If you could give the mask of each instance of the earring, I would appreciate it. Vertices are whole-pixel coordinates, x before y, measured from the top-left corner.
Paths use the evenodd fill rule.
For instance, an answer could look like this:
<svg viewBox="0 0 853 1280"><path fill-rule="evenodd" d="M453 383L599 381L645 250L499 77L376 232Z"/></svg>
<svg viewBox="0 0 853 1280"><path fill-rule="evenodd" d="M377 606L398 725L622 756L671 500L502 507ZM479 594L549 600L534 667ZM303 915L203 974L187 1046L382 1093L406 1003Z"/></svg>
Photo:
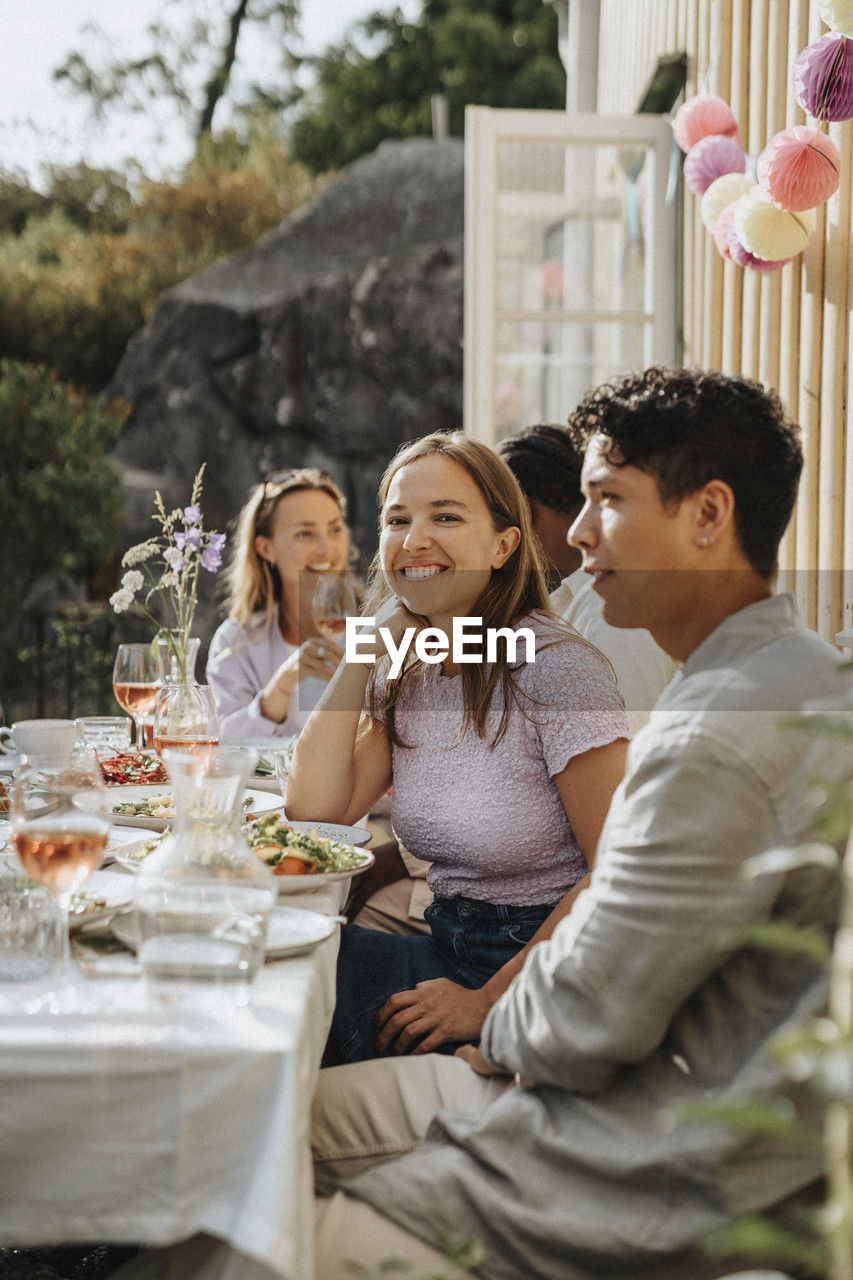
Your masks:
<svg viewBox="0 0 853 1280"><path fill-rule="evenodd" d="M704 548L715 543L717 539L712 535L706 535L699 540L699 545Z"/></svg>

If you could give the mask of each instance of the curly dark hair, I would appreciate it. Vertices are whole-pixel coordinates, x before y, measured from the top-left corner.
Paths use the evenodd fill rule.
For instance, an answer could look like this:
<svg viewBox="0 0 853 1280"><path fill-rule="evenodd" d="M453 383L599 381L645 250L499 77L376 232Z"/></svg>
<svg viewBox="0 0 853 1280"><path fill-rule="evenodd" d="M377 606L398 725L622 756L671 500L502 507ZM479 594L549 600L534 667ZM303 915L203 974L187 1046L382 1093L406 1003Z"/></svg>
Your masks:
<svg viewBox="0 0 853 1280"><path fill-rule="evenodd" d="M565 517L573 515L582 503L580 477L583 458L566 427L552 424L538 424L530 427L499 442L496 450L513 472L529 501L536 501Z"/></svg>
<svg viewBox="0 0 853 1280"><path fill-rule="evenodd" d="M577 448L583 451L595 435L603 435L609 442L606 458L612 465L632 465L655 477L662 503L677 503L716 478L730 485L735 499L735 526L741 549L755 571L769 580L776 572L778 547L791 515L803 462L799 428L787 416L776 393L747 378L697 369L652 367L591 391L569 417L568 430Z"/></svg>

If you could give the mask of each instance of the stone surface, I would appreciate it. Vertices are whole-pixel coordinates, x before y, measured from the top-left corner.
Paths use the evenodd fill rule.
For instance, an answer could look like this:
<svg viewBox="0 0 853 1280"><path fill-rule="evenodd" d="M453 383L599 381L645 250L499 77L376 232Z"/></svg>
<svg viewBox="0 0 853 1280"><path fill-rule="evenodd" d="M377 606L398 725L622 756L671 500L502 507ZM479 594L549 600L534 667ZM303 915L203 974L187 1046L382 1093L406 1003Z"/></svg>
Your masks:
<svg viewBox="0 0 853 1280"><path fill-rule="evenodd" d="M124 546L148 534L153 488L161 487L167 507L185 499L197 465L207 460L204 502L206 526L223 529L242 506L251 484L271 470L294 465L320 465L330 470L346 493L355 540L368 559L375 547L376 489L383 468L400 443L434 430L461 426L463 157L461 141L414 140L386 143L339 175L312 201L249 250L225 260L165 294L145 328L131 342L108 392L128 399L134 409L114 455L126 477L127 511Z"/></svg>

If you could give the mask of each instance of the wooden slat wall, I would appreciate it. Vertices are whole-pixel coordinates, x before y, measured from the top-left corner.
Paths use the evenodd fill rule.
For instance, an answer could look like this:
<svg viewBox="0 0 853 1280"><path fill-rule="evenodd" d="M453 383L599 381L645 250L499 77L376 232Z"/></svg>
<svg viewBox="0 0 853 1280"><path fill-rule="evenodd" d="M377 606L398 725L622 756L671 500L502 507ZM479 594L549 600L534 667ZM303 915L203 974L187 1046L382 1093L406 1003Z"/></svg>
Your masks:
<svg viewBox="0 0 853 1280"><path fill-rule="evenodd" d="M795 517L781 547L781 587L795 592L806 621L831 640L839 629L853 627L853 433L847 427L847 403L853 388L850 311L853 300L853 253L850 246L853 199L853 124L831 125L828 132L842 154L840 190L818 214L816 230L805 252L782 271L765 276L723 262L699 216L699 202L685 190L683 209L683 347L684 361L740 373L776 387L803 431L806 463ZM682 49L689 55L688 96L701 91L717 92L732 105L745 147L755 156L778 130L808 121L794 100L789 71L798 51L825 31L810 0L630 0L601 0L599 111L609 114L632 114L660 55Z"/></svg>

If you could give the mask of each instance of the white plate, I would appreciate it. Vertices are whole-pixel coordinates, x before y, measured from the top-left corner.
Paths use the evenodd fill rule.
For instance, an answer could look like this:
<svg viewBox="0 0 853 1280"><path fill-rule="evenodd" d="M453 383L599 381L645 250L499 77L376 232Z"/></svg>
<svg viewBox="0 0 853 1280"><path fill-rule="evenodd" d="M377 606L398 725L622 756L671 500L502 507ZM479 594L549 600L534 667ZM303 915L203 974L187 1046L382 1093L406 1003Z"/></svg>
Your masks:
<svg viewBox="0 0 853 1280"><path fill-rule="evenodd" d="M326 884L348 879L361 873L374 864L374 856L369 850L358 850L364 861L354 868L342 871L322 872L307 874L277 875L276 878L279 896L321 890Z"/></svg>
<svg viewBox="0 0 853 1280"><path fill-rule="evenodd" d="M92 906L82 911L71 911L69 918L70 928L74 930L104 918L129 905L133 896L133 880L125 874L107 871L96 871L89 877L73 900L72 905L80 900L92 902L104 899L104 905Z"/></svg>
<svg viewBox="0 0 853 1280"><path fill-rule="evenodd" d="M332 935L336 926L336 919L310 910L279 905L274 908L270 917L265 955L269 958L278 959L296 955L306 951ZM137 951L139 942L138 926L134 910L129 910L115 916L110 927L117 938L132 950Z"/></svg>
<svg viewBox="0 0 853 1280"><path fill-rule="evenodd" d="M171 793L172 789L169 784L159 785L148 785L130 784L125 786L108 787L107 792L112 810L115 805L124 802L136 802L151 796ZM174 816L166 817L155 817L138 814L123 814L112 811L110 817L113 824L120 826L128 826L161 832L174 823ZM270 795L254 790L246 790L243 798L249 802L245 807L247 812L257 815L280 807L280 801L273 801Z"/></svg>
<svg viewBox="0 0 853 1280"><path fill-rule="evenodd" d="M122 863L125 850L152 836L150 830L144 828L119 825L115 825L110 828L108 841L102 866L107 866L114 862Z"/></svg>

